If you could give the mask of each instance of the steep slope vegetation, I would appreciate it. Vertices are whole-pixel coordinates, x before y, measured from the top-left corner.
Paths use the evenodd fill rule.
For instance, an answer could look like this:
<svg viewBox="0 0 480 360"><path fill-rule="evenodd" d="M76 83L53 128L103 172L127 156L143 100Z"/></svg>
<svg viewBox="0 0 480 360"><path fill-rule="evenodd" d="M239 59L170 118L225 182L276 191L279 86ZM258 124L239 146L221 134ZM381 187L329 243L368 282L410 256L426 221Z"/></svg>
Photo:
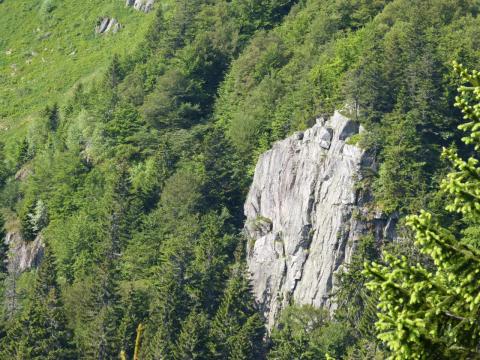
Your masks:
<svg viewBox="0 0 480 360"><path fill-rule="evenodd" d="M238 232L241 225L241 176L232 170L235 154L221 132L211 124L211 115L216 91L233 57L237 55L258 28L272 28L288 11L292 3L280 1L253 3L241 1L211 3L182 1L165 11L160 6L144 39L136 44L131 56L113 56L107 69L96 82L81 82L59 107L48 104L19 145L14 164L6 169L3 195L9 230L20 232L26 242L41 235L47 247L55 254L58 276L47 283L52 289L61 288L65 305L62 310L70 328L74 329L73 340L62 337L64 344L51 344L42 334L41 327L29 327L23 322L33 300L42 296L31 283L48 280L25 273L18 279L11 273L6 283L5 314L7 334L2 349L2 356L29 357L39 349L49 354L53 347L66 346L72 340L79 354L87 358L115 358L122 349L129 355L133 353L135 330L139 322L146 323L145 340L141 350L146 358L190 357L191 350L224 358L261 353L262 323L250 297L248 283L241 264L234 265L235 249L242 253ZM13 175L19 168L24 175L22 182L16 181ZM17 341L19 328L29 334ZM47 318L39 307L38 319ZM190 349L192 331L197 337Z"/></svg>
<svg viewBox="0 0 480 360"><path fill-rule="evenodd" d="M281 315L268 343L264 342L264 322L254 303L244 263L247 238L243 238L243 206L257 158L276 141L312 125L315 117L339 109L368 130L348 140L359 145L379 164L357 186L370 197L369 209L398 217L426 205L437 211L433 185L444 167L437 159L439 146L457 142L458 113L449 109L457 82L450 74L448 63L455 58L473 68L480 66L478 1L336 0L235 0L159 2L154 14L137 13L122 1L88 2L43 2L3 0L1 27L12 28L14 16L29 18L32 24L2 40L2 93L7 94L2 116L9 125L33 112L39 112L21 135L10 133L8 150L1 148L1 201L7 229L27 242L42 239L46 252L44 270L32 269L18 276L4 270L0 355L6 358L49 358L57 348L65 348L65 358L114 359L123 349L127 357L133 355L137 325L143 324L141 355L146 359L252 359L270 357L276 359L364 356L385 356L373 330L376 300L363 288L362 260L378 256L379 245L369 233L363 238L334 300L339 304L335 319L321 309L291 307ZM120 32L96 36L93 29L99 16L114 16L124 27ZM413 256L407 233L397 252ZM58 321L61 334L44 322L53 314ZM36 28L53 34L42 40L31 35ZM21 62L20 75L11 76L11 64ZM31 63L23 65L26 51L36 51ZM45 67L33 66L48 54ZM8 249L0 247L4 259ZM87 20L80 23L78 14Z"/></svg>
<svg viewBox="0 0 480 360"><path fill-rule="evenodd" d="M221 89L221 96L217 106L217 116L233 143L249 164L254 164L259 153L266 150L273 141L284 138L286 134L311 126L315 115L329 113L347 106L346 112L361 122L371 135L361 141L364 146L374 151L383 164L375 184L377 199L385 210L392 211L415 206L417 194L431 185L430 179L437 168L439 145L448 145L453 138L460 116L452 107L456 83L450 76L452 59L463 62L473 68L478 68L479 31L478 6L475 1L433 1L422 2L400 1L310 1L273 31L259 33L237 61L233 62L232 69ZM402 141L397 142L399 134L404 134Z"/></svg>

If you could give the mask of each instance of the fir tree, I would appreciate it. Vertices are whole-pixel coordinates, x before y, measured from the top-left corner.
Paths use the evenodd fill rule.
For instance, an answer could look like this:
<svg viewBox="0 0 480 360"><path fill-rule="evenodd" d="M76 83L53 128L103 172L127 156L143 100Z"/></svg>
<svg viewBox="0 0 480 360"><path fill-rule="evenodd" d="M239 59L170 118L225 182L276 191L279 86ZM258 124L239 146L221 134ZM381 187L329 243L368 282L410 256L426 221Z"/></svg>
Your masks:
<svg viewBox="0 0 480 360"><path fill-rule="evenodd" d="M105 86L106 86L111 89L115 88L120 82L123 78L124 74L123 69L122 69L119 57L116 53L114 55L108 68L105 77Z"/></svg>
<svg viewBox="0 0 480 360"><path fill-rule="evenodd" d="M164 263L157 271L156 278L156 284L155 299L152 303L152 309L146 329L145 337L145 344L142 349L143 355L148 359L172 359L177 339L181 330L181 323L188 313L189 301L188 296L185 290L185 280L186 262L189 257L188 251L184 246L180 245L172 248L167 248L162 255Z"/></svg>
<svg viewBox="0 0 480 360"><path fill-rule="evenodd" d="M31 159L30 146L28 139L25 137L19 145L17 151L16 164L17 162L17 168L19 168L22 166Z"/></svg>
<svg viewBox="0 0 480 360"><path fill-rule="evenodd" d="M0 213L0 279L2 279L2 275L6 275L8 271L7 267L8 263L8 255L9 247L7 243L5 241L6 234L5 227L5 222L3 214Z"/></svg>
<svg viewBox="0 0 480 360"><path fill-rule="evenodd" d="M197 311L193 310L185 320L182 325L182 328L175 346L173 354L175 360L209 359L208 346L207 348L208 332L208 320L205 314Z"/></svg>
<svg viewBox="0 0 480 360"><path fill-rule="evenodd" d="M138 335L138 325L143 323L147 316L147 309L148 300L146 294L141 291L135 290L131 288L128 293L127 298L123 303L124 313L119 328L119 336L121 340L121 348L129 359L134 355L135 345L136 339Z"/></svg>
<svg viewBox="0 0 480 360"><path fill-rule="evenodd" d="M0 141L0 184L2 187L5 183L9 174L9 170L6 163L5 150L5 145L4 143Z"/></svg>
<svg viewBox="0 0 480 360"><path fill-rule="evenodd" d="M366 264L366 274L372 278L367 286L379 296L379 310L376 326L379 339L386 343L392 352L391 359L466 359L479 357L480 327L478 320L480 313L480 251L468 242L464 233L459 236L451 229L444 227L433 219L433 215L423 210L419 215L409 217L407 222L416 232L416 244L422 254L430 258L434 265L433 268L420 264L411 265L406 257L398 258L388 253L384 253L384 264L376 263ZM473 155L465 161L452 149L444 149L444 156L452 161L454 169L443 182L441 187L442 191L450 196L451 200L446 209L461 215L465 223L471 226L477 226L480 220L480 175L479 159ZM466 85L459 88L461 94L457 99L456 105L461 109L467 122L459 127L468 134L463 139L465 144L474 146L476 153L480 147L480 72L467 72L461 65L455 64L455 68Z"/></svg>
<svg viewBox="0 0 480 360"><path fill-rule="evenodd" d="M229 280L219 308L212 322L210 334L210 346L214 359L256 359L261 358L263 351L263 346L262 342L264 333L264 325L261 317L254 305L250 287L242 264L238 264L234 266L231 278Z"/></svg>
<svg viewBox="0 0 480 360"><path fill-rule="evenodd" d="M47 127L49 131L55 132L57 129L59 125L60 119L59 108L57 103L55 103L52 107L48 106L47 106L43 112L43 116L47 121Z"/></svg>

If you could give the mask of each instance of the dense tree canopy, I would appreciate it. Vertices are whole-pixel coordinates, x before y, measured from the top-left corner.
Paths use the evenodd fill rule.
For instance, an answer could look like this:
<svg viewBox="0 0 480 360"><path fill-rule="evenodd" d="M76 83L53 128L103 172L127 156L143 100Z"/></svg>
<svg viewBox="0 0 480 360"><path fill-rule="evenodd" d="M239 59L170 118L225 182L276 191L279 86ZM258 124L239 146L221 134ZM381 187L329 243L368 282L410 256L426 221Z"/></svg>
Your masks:
<svg viewBox="0 0 480 360"><path fill-rule="evenodd" d="M31 81L28 95L37 97L43 109L9 131L0 144L0 233L20 234L27 243L40 240L47 246L41 267L22 273L8 273L8 246L0 245L0 357L24 359L116 359L122 353L128 360L137 351L141 359L382 359L397 350L399 355L467 356L478 340L476 336L476 294L469 268L476 265L479 229L477 216L478 168L471 145L477 146L478 73L461 72L473 86L464 86L458 103L469 118L465 143L461 143L459 112L453 106L458 79L451 75L449 65L454 58L471 68L480 68L480 7L477 1L424 0L180 0L157 0L153 14L133 13L142 20L124 24L126 31L141 21L143 26L127 46L122 41L124 34L89 35L85 42L110 49L118 38L117 51L107 53L93 75L80 79L56 102L49 102L45 89ZM331 296L337 307L336 314L294 303L283 312L271 333L265 333L264 320L252 296L245 264L243 203L257 158L277 140L310 126L318 115L327 115L337 109L360 122L367 130L354 139L374 158L379 167L364 176L357 189L369 193L371 211L401 217L424 208L432 214L411 218L422 252L414 245L408 230L401 244L376 244L374 234L365 234L350 264L339 275L337 292ZM84 61L63 46L76 24L62 24L59 1L45 1L23 11L37 11L46 29L66 26L55 51L70 53L80 67ZM439 194L435 189L449 166L438 159L442 148L457 145L444 153L455 165ZM369 270L382 278L366 289L367 275L362 272L364 259L380 262ZM420 295L410 304L397 288L406 274L420 281L405 280L406 292ZM84 12L112 8L87 2L77 2ZM450 215L439 204L447 198L458 215ZM393 256L380 260L381 247L387 247ZM377 340L374 322L386 333ZM398 330L389 327L393 323L405 326ZM432 303L422 301L431 293Z"/></svg>
<svg viewBox="0 0 480 360"><path fill-rule="evenodd" d="M477 321L480 301L479 289L480 253L477 243L471 243L466 235L477 229L480 217L479 191L480 187L478 159L475 155L480 147L478 132L480 121L480 76L477 71L469 72L460 65L455 66L462 78L462 84L456 105L461 109L466 122L458 128L467 133L462 142L475 148L475 153L466 160L462 159L455 149L444 149L443 154L452 162L453 170L442 183L442 190L450 195L447 210L461 214L464 226L459 234L435 221L431 213L423 211L420 215L408 217L408 223L416 232L416 244L422 253L429 257L432 263L428 266L420 264L411 264L407 257L398 258L388 253L384 253L385 264L373 263L367 266L366 271L372 279L367 286L380 296L379 306L380 312L376 326L379 331L379 338L386 343L392 351L391 359L456 358L474 358L479 356L478 348L480 329Z"/></svg>

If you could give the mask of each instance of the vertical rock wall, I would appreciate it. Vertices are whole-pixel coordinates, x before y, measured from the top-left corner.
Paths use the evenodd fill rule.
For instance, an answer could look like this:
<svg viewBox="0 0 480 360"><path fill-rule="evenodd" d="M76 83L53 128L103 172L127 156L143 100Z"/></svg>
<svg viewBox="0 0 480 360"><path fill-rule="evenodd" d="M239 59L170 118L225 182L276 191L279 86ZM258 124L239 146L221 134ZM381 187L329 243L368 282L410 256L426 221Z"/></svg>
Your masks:
<svg viewBox="0 0 480 360"><path fill-rule="evenodd" d="M332 307L329 296L334 285L334 275L345 262L349 261L355 244L365 232L367 225L358 220L356 213L362 211L355 185L360 176L362 167L371 166L371 161L360 148L345 142L349 137L359 132L359 125L336 112L327 122L319 118L316 125L302 133L297 133L290 137L274 144L273 148L262 155L257 164L253 181L244 209L247 218L245 229L249 239L247 249L248 253L247 260L256 299L266 317L268 326L272 327L280 310L290 303Z"/></svg>

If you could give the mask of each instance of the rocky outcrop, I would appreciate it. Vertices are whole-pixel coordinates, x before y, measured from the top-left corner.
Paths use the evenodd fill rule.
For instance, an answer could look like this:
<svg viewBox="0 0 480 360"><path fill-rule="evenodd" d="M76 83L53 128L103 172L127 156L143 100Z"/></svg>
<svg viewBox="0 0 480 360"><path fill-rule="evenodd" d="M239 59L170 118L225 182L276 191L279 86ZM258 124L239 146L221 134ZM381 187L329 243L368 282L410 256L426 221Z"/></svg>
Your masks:
<svg viewBox="0 0 480 360"><path fill-rule="evenodd" d="M34 241L25 241L19 232L15 231L9 231L3 240L9 247L7 262L8 275L5 281L5 295L4 299L5 315L9 318L19 310L19 294L17 290L17 281L22 273L31 269L37 268L40 264L43 258L44 252L44 245L41 235L37 236Z"/></svg>
<svg viewBox="0 0 480 360"><path fill-rule="evenodd" d="M155 1L156 0L126 0L126 6L129 7L133 6L136 10L145 12L146 13L150 12L153 8Z"/></svg>
<svg viewBox="0 0 480 360"><path fill-rule="evenodd" d="M99 19L95 28L95 32L98 34L104 34L110 32L114 33L118 32L121 28L121 25L115 18L103 17Z"/></svg>
<svg viewBox="0 0 480 360"><path fill-rule="evenodd" d="M360 131L359 125L336 112L329 120L318 119L316 125L304 132L299 132L288 138L275 144L272 149L262 155L257 164L253 181L244 208L247 219L245 228L248 239L247 259L255 297L266 318L269 328L273 325L280 310L290 303L307 304L318 306L335 307L329 297L335 285L335 273L350 259L356 244L372 225L362 220L367 211L362 206L363 201L355 185L362 175L362 169L373 166L372 160L359 147L347 143L347 139ZM385 221L379 216L376 223L372 221L381 237Z"/></svg>
<svg viewBox="0 0 480 360"><path fill-rule="evenodd" d="M38 267L43 257L44 249L43 241L41 235L37 236L32 242L25 241L19 232L8 232L4 241L9 245L8 268L9 274L16 275L32 268Z"/></svg>

